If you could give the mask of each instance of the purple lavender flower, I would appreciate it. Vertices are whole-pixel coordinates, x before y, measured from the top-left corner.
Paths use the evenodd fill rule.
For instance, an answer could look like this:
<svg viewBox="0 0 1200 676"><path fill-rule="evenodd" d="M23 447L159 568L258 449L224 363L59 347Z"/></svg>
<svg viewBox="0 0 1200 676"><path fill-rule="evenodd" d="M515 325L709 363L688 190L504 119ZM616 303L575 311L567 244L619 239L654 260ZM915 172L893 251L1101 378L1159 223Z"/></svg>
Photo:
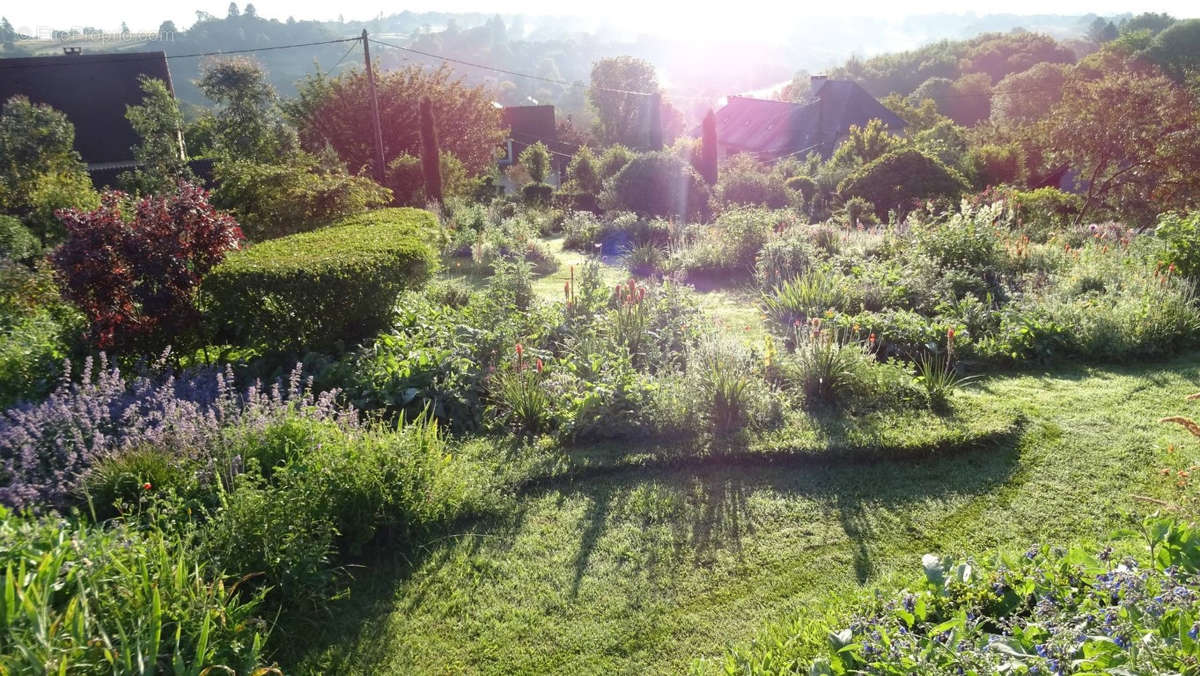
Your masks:
<svg viewBox="0 0 1200 676"><path fill-rule="evenodd" d="M203 460L230 428L261 429L290 411L303 411L306 416L351 425L358 423L355 410L336 405L336 391L313 395L310 379L302 382L302 368L299 363L288 378L286 391L277 382L267 391L257 381L240 395L232 368L202 368L176 373L162 367L126 378L117 367L110 367L103 353L96 364L89 357L76 384L70 381L71 365L65 364L63 380L44 402L21 404L0 414L0 503L13 508L60 509L68 505L81 475L100 458L139 446L165 447L183 456Z"/></svg>

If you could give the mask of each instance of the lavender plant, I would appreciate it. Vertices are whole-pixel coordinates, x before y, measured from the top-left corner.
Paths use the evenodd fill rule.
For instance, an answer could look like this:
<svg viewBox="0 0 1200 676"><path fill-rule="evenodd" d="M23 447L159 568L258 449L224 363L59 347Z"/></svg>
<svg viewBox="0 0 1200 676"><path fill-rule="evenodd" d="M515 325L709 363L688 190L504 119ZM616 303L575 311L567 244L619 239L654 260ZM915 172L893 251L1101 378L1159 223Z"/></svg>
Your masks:
<svg viewBox="0 0 1200 676"><path fill-rule="evenodd" d="M353 425L358 417L353 409L337 406L334 391L315 395L299 363L286 381L266 387L258 381L239 391L232 368L201 368L177 372L158 364L128 377L101 355L98 360L86 360L77 383L70 380L70 363L62 370L67 375L44 402L25 403L0 414L0 504L15 508L62 509L70 503L82 474L101 458L139 447L166 448L179 457L199 460L215 452L231 432L261 429L290 411L302 410L307 417Z"/></svg>

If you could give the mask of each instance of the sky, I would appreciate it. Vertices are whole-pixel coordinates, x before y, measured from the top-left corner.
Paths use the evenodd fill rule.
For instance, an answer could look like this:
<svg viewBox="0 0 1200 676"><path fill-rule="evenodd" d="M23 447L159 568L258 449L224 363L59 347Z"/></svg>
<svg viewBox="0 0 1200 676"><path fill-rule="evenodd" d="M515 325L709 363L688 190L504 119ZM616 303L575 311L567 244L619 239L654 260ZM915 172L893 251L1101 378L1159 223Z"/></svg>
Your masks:
<svg viewBox="0 0 1200 676"><path fill-rule="evenodd" d="M685 26L751 33L765 22L802 21L805 16L852 16L897 17L907 14L963 13L964 3L960 0L862 0L852 3L798 3L793 0L746 0L718 5L725 8L736 7L737 12L698 12L703 2L667 0L608 0L599 3L540 0L449 0L394 3L371 0L261 0L254 3L260 17L335 20L341 15L349 19L366 19L402 11L493 12L581 16L604 19L622 28L657 33ZM18 30L48 26L58 29L89 26L116 33L123 21L135 32L155 30L164 19L172 19L181 30L194 22L196 10L204 10L216 16L225 16L229 0L191 0L187 2L152 0L46 0L42 2L7 3L0 11ZM1011 0L969 5L974 14L1029 14L1048 13L1078 15L1092 12L1104 15L1149 11L1166 12L1181 18L1200 16L1200 4L1193 0L1169 0L1132 4L1115 0L1059 0L1051 4L1042 0Z"/></svg>

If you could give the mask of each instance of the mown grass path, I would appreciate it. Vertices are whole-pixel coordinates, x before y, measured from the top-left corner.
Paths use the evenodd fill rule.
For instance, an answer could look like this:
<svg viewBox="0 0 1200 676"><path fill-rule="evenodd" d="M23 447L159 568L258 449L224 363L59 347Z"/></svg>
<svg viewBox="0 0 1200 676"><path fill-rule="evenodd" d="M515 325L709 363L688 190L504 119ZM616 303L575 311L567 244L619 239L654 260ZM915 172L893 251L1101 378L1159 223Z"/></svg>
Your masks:
<svg viewBox="0 0 1200 676"><path fill-rule="evenodd" d="M1177 431L1155 421L1190 409L1183 396L1200 389L1200 353L1137 367L1077 368L990 377L958 397L1021 412L1021 431L977 447L925 459L843 463L835 461L621 470L576 481L553 481L518 496L512 514L429 544L418 560L376 563L358 573L351 597L319 632L326 642L313 645L295 667L303 673L679 673L696 657L718 656L729 642L750 641L766 624L801 614L819 614L849 603L875 585L902 584L918 573L921 554L979 552L995 548L1023 548L1035 541L1071 542L1101 538L1123 523L1123 514L1150 509L1134 495L1165 496L1161 475L1167 441L1188 444Z"/></svg>

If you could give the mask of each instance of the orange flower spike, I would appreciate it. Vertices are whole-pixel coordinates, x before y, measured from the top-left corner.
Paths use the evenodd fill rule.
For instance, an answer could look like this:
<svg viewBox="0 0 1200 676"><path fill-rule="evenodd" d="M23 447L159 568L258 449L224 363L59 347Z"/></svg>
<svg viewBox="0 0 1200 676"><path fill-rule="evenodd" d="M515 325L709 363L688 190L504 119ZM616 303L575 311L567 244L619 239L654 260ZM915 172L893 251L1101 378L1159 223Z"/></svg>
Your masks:
<svg viewBox="0 0 1200 676"><path fill-rule="evenodd" d="M955 329L952 325L947 331L947 338L948 342L953 343L956 334Z"/></svg>
<svg viewBox="0 0 1200 676"><path fill-rule="evenodd" d="M515 350L519 363L523 358L523 353L524 349L521 343L517 343L515 346Z"/></svg>
<svg viewBox="0 0 1200 676"><path fill-rule="evenodd" d="M536 359L536 370L539 374L543 372L543 362L541 358Z"/></svg>

